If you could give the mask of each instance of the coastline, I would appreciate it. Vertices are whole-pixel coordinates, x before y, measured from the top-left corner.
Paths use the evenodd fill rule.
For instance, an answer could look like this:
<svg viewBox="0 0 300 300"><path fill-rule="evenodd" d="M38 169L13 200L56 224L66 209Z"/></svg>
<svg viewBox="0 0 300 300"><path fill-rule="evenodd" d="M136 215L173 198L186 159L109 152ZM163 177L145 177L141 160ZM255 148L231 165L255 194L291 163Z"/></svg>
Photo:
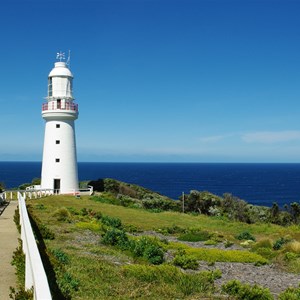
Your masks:
<svg viewBox="0 0 300 300"><path fill-rule="evenodd" d="M221 196L225 193L230 193L252 204L267 206L271 206L273 202L277 202L282 208L285 203L299 202L300 196L300 163L160 163L114 162L78 162L79 178L80 181L87 180L95 180L99 178L112 178L126 182L143 186L171 198L176 199L181 196L182 192L188 193L192 190L208 191ZM0 162L0 182L4 182L7 188L11 188L40 177L41 162L23 162Z"/></svg>

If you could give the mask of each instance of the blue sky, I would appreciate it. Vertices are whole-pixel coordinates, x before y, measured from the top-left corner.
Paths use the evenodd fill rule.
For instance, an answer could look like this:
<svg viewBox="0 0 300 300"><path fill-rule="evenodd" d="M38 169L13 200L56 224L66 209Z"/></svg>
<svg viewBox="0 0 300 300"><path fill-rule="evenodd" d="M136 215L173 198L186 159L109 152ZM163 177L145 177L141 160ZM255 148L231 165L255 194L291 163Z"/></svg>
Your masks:
<svg viewBox="0 0 300 300"><path fill-rule="evenodd" d="M57 51L71 52L71 69L74 75L74 95L79 106L79 118L76 123L78 161L145 162L300 162L300 1L284 0L237 1L223 0L184 0L30 1L1 1L0 18L1 43L0 102L1 107L0 122L1 130L0 161L40 161L42 156L44 121L41 117L41 106L47 93L47 77L54 64Z"/></svg>

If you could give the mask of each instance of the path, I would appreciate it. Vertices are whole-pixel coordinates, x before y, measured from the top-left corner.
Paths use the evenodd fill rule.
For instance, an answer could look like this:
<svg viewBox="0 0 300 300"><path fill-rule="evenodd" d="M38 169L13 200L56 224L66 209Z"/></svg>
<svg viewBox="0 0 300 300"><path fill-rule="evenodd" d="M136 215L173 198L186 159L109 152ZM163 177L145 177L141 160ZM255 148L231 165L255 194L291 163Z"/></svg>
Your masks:
<svg viewBox="0 0 300 300"><path fill-rule="evenodd" d="M17 207L18 203L17 201L11 201L4 211L0 216L0 300L9 300L9 287L11 286L16 287L16 281L15 268L11 264L12 257L13 253L18 246L18 242L19 234L17 230L16 226L13 220L14 213Z"/></svg>

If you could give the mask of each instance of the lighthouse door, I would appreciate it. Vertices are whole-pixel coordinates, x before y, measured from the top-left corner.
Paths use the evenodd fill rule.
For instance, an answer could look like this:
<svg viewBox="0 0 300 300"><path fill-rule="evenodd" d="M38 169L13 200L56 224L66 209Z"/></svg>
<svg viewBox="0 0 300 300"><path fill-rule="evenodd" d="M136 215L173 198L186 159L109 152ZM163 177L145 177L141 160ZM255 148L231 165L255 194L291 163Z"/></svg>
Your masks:
<svg viewBox="0 0 300 300"><path fill-rule="evenodd" d="M57 109L61 109L61 99L57 99Z"/></svg>
<svg viewBox="0 0 300 300"><path fill-rule="evenodd" d="M59 193L60 189L60 179L54 179L54 193L57 194Z"/></svg>

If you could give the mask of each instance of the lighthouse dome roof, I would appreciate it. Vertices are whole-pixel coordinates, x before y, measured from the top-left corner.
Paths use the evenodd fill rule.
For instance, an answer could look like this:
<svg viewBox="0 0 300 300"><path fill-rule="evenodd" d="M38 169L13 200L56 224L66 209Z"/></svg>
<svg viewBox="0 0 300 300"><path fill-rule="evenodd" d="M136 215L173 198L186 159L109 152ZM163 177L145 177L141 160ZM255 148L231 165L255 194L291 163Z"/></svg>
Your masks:
<svg viewBox="0 0 300 300"><path fill-rule="evenodd" d="M67 66L65 62L56 62L54 67L49 74L48 78L49 77L62 76L73 77L73 76L70 70Z"/></svg>

